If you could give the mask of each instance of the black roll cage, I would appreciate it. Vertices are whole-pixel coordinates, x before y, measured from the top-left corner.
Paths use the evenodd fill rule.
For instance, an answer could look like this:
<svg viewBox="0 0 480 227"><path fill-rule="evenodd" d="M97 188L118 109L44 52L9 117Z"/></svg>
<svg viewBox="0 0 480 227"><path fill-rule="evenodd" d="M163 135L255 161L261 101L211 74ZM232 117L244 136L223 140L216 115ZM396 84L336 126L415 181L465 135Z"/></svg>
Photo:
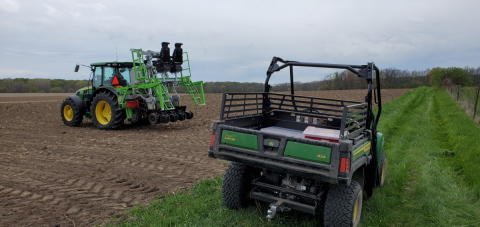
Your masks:
<svg viewBox="0 0 480 227"><path fill-rule="evenodd" d="M295 95L294 94L293 66L307 67L326 68L346 69L355 74L359 77L366 79L368 86L368 92L365 100L368 104L367 129L371 129L376 136L376 127L378 123L381 113L382 109L379 70L372 61L365 65L347 65L339 64L317 63L311 63L294 61L284 60L278 57L273 57L269 67L266 74L267 76L265 82L264 93L264 103L268 103L268 94L271 90L271 85L269 85L269 80L273 73L281 70L289 66L290 72L290 85L291 95ZM378 103L375 98L375 103L378 104L378 111L376 117L374 115L372 111L372 90L376 93L374 97L378 97ZM375 71L376 77L375 79L376 83L375 87L373 87L373 72ZM282 65L279 65L278 62L283 63Z"/></svg>

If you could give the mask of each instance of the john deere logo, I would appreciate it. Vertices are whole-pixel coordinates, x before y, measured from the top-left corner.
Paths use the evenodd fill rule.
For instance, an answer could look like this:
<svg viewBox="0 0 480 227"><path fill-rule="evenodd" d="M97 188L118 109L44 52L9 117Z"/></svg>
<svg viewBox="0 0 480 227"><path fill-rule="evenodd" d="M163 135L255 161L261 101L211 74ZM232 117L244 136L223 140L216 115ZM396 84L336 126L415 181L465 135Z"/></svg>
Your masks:
<svg viewBox="0 0 480 227"><path fill-rule="evenodd" d="M271 140L269 143L269 146L273 146L274 144Z"/></svg>
<svg viewBox="0 0 480 227"><path fill-rule="evenodd" d="M324 155L319 154L319 155L316 156L321 159L325 159L327 157Z"/></svg>
<svg viewBox="0 0 480 227"><path fill-rule="evenodd" d="M235 141L235 137L231 135L227 135L223 138L226 140Z"/></svg>

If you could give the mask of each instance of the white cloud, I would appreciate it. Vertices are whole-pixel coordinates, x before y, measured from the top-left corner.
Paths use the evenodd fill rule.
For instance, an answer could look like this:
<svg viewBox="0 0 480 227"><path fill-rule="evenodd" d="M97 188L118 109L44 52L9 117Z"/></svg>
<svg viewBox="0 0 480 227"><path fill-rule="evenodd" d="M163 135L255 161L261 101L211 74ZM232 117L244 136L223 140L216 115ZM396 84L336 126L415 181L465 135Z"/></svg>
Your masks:
<svg viewBox="0 0 480 227"><path fill-rule="evenodd" d="M54 20L47 18L43 17L41 18L35 18L34 21L42 25L54 25L56 24L55 20Z"/></svg>
<svg viewBox="0 0 480 227"><path fill-rule="evenodd" d="M55 15L58 11L58 10L48 4L44 3L42 4L45 10L45 12L46 14L51 16Z"/></svg>
<svg viewBox="0 0 480 227"><path fill-rule="evenodd" d="M90 10L93 10L97 12L101 12L108 8L103 4L98 2L96 3L91 4L81 3L76 5L76 8L82 8Z"/></svg>
<svg viewBox="0 0 480 227"><path fill-rule="evenodd" d="M2 10L6 12L15 12L19 11L20 7L20 3L18 1L14 0L0 0L0 10Z"/></svg>

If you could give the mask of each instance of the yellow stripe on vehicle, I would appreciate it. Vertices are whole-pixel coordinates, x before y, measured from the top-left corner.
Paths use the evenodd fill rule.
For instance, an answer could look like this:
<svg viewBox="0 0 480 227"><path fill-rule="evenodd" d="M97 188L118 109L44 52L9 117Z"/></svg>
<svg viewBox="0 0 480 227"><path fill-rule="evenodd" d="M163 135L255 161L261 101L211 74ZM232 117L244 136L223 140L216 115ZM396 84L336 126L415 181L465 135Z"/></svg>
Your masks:
<svg viewBox="0 0 480 227"><path fill-rule="evenodd" d="M363 152L367 153L366 152L370 150L371 146L371 142L368 142L368 143L364 145L364 146L360 148L353 154L354 156L358 154L363 151Z"/></svg>
<svg viewBox="0 0 480 227"><path fill-rule="evenodd" d="M88 87L82 88L76 91L83 91L93 88L90 86Z"/></svg>

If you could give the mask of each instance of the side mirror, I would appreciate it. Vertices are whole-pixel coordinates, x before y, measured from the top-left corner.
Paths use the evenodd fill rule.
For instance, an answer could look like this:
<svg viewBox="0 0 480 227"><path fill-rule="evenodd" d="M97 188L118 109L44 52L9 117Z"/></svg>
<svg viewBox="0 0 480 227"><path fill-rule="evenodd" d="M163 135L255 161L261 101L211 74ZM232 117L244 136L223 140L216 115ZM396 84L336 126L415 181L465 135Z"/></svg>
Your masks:
<svg viewBox="0 0 480 227"><path fill-rule="evenodd" d="M75 68L74 72L78 72L79 68L79 67L78 63Z"/></svg>

